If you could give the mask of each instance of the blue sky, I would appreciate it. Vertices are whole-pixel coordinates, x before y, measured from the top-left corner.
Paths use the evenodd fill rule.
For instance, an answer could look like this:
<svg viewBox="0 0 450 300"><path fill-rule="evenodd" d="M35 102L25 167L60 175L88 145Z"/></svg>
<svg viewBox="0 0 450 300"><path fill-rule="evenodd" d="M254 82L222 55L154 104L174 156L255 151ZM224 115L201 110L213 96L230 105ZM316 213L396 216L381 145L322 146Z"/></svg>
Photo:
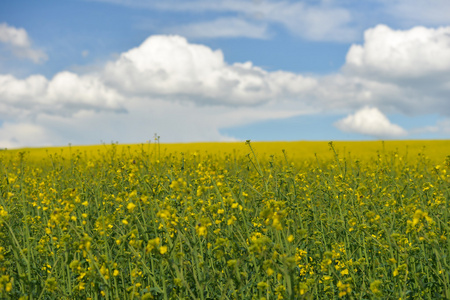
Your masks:
<svg viewBox="0 0 450 300"><path fill-rule="evenodd" d="M450 135L450 17L450 1L435 0L431 6L426 0L370 0L366 1L336 0L297 1L245 0L208 1L78 0L50 1L16 0L0 2L0 148L77 144L97 144L101 142L140 143L151 139L154 133L160 135L163 142L226 141L241 140L367 140L390 139L448 139Z"/></svg>

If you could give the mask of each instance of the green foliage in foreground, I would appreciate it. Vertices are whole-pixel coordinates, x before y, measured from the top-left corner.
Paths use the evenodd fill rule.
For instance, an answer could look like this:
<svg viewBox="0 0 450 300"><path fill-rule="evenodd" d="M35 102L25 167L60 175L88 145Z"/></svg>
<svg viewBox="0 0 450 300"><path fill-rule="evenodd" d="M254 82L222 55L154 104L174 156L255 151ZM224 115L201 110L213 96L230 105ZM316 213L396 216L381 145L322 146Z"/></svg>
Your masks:
<svg viewBox="0 0 450 300"><path fill-rule="evenodd" d="M249 155L186 153L158 157L143 150L118 152L113 144L96 159L77 152L68 159L54 154L42 161L29 161L22 152L13 157L0 154L0 299L344 299L450 299L449 182L449 160L435 166L422 155L413 162L396 153L383 154L361 161L336 157L331 161L312 160L306 162L290 161L289 156L282 152L265 160L259 160L248 143Z"/></svg>

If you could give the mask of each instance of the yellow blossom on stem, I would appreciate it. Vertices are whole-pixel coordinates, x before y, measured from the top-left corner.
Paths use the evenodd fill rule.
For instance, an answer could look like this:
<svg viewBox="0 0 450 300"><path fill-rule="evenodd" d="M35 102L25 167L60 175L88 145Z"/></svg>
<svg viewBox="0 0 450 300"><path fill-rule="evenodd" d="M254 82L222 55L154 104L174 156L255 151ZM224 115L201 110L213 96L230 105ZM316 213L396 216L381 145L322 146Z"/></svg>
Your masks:
<svg viewBox="0 0 450 300"><path fill-rule="evenodd" d="M129 202L127 206L127 210L130 212L132 212L136 206L133 202Z"/></svg>

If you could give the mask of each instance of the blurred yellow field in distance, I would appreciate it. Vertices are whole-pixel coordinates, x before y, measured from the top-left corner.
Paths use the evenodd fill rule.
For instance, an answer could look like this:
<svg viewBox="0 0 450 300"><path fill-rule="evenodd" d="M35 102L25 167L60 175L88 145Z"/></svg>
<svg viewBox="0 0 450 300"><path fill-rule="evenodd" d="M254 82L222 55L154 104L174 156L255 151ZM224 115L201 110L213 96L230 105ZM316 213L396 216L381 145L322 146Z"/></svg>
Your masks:
<svg viewBox="0 0 450 300"><path fill-rule="evenodd" d="M277 142L162 144L75 146L0 151L0 299L11 299L265 299L450 299L450 190L450 141L377 141L373 142Z"/></svg>
<svg viewBox="0 0 450 300"><path fill-rule="evenodd" d="M450 153L450 140L404 140L400 141L339 141L333 142L335 148L341 157L352 157L360 159L367 159L374 158L379 154L386 154L396 152L402 156L407 155L409 159L415 159L418 154L423 154L435 163L442 162ZM117 144L116 146L119 153L123 151L131 153L138 152L142 150L163 156L167 154L177 155L181 153L190 154L196 153L201 154L209 153L214 155L225 154L245 155L249 152L244 142L214 142L192 143L170 143L158 145L153 141L148 143L127 145ZM287 156L294 161L300 161L318 158L322 160L334 159L334 154L330 149L329 142L321 141L296 141L292 142L250 142L258 155L266 159L269 155L283 156L282 150L286 151ZM72 153L80 152L91 157L96 157L103 151L107 151L110 144L103 145L51 147L45 148L28 148L8 150L7 152L13 154L17 152L26 152L30 160L37 160L47 158L49 154L56 154L69 158Z"/></svg>

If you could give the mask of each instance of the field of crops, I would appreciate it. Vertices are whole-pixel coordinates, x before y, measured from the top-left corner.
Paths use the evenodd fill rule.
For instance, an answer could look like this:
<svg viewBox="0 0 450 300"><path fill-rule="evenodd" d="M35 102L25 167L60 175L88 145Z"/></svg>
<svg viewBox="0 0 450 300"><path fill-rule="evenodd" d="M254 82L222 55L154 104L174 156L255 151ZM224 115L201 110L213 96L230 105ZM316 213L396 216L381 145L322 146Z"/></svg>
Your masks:
<svg viewBox="0 0 450 300"><path fill-rule="evenodd" d="M125 146L115 144L91 147L8 150L0 151L0 299L375 299L450 299L450 246L449 231L450 141L404 141L395 142L238 143L169 145L150 144Z"/></svg>

